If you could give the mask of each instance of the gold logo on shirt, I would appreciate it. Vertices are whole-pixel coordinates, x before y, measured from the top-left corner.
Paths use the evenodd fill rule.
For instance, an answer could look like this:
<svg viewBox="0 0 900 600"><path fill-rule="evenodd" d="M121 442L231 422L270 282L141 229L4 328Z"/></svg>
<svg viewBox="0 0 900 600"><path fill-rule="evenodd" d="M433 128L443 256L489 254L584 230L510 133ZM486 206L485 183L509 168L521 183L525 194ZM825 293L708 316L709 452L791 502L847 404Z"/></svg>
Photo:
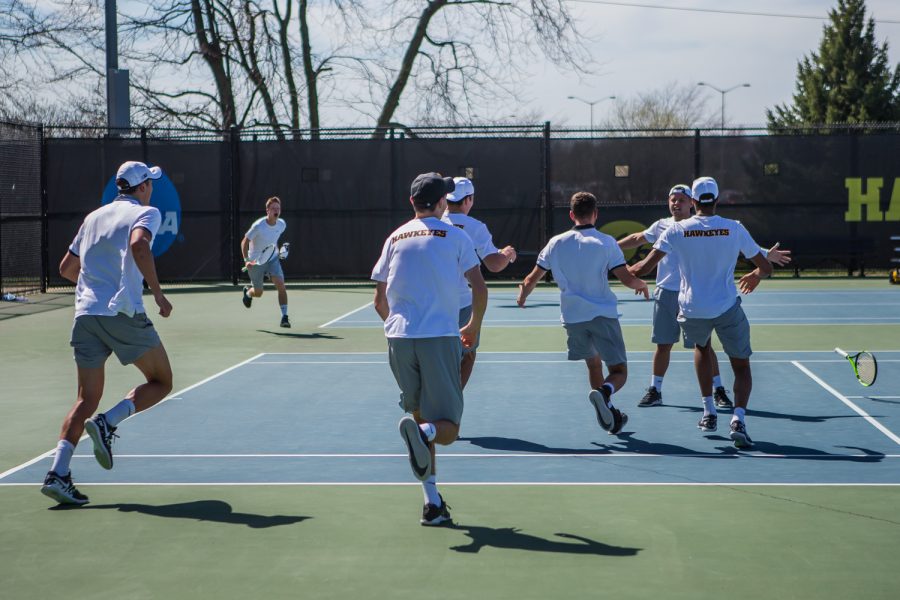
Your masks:
<svg viewBox="0 0 900 600"><path fill-rule="evenodd" d="M392 243L410 238L430 236L435 237L446 237L447 231L438 229L434 230L428 229L416 230L401 233L391 238Z"/></svg>
<svg viewBox="0 0 900 600"><path fill-rule="evenodd" d="M712 229L710 230L688 230L684 231L684 238L693 237L705 237L726 236L730 235L730 229Z"/></svg>

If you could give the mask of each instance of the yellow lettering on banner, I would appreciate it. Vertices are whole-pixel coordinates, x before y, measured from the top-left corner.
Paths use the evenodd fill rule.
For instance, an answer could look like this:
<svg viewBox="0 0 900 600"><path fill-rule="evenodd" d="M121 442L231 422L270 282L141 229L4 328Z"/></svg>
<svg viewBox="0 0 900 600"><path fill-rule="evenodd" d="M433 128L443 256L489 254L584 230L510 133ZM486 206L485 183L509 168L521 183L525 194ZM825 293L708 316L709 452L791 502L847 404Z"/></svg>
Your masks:
<svg viewBox="0 0 900 600"><path fill-rule="evenodd" d="M862 222L862 207L866 206L866 222L879 222L883 220L883 214L880 209L880 191L883 185L883 178L866 178L866 193L862 193L862 178L845 178L845 186L848 191L848 208L845 214L845 222Z"/></svg>
<svg viewBox="0 0 900 600"><path fill-rule="evenodd" d="M895 178L889 207L883 218L887 221L900 221L900 178Z"/></svg>

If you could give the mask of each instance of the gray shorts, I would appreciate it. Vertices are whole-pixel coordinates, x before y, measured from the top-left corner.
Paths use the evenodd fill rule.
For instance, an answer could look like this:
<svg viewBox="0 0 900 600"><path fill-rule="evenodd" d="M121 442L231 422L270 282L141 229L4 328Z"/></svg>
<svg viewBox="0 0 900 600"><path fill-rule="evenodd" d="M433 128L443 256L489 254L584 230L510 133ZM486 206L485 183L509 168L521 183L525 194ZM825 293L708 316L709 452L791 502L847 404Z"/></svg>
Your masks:
<svg viewBox="0 0 900 600"><path fill-rule="evenodd" d="M712 319L704 319L679 317L679 322L684 333L685 345L692 347L697 345L704 346L709 342L712 332L715 331L727 356L734 358L749 358L752 353L750 341L750 328L749 323L741 306L741 298L737 297L734 305L724 313Z"/></svg>
<svg viewBox="0 0 900 600"><path fill-rule="evenodd" d="M677 318L679 313L678 300L679 292L657 287L654 292L654 302L651 341L655 344L675 344L681 338L681 332Z"/></svg>
<svg viewBox="0 0 900 600"><path fill-rule="evenodd" d="M252 265L248 266L248 272L251 282L252 287L256 289L262 289L265 274L270 276L270 278L277 277L283 280L284 276L280 260L277 253L267 263L260 265Z"/></svg>
<svg viewBox="0 0 900 600"><path fill-rule="evenodd" d="M401 390L400 406L406 413L418 412L425 421L448 420L458 425L461 421L463 410L463 396L461 383L460 366L462 345L459 337L436 337L432 338L388 338L389 362L395 378Z"/></svg>
<svg viewBox="0 0 900 600"><path fill-rule="evenodd" d="M472 305L460 309L459 314L459 327L461 328L466 325L469 321L473 312ZM480 331L479 334L471 348L463 347L462 354L468 354L476 351L480 343Z"/></svg>
<svg viewBox="0 0 900 600"><path fill-rule="evenodd" d="M70 343L74 350L74 356L77 366L83 368L97 368L103 366L112 352L123 365L132 364L146 352L160 345L161 341L152 323L144 313L139 313L131 317L121 313L114 316L83 315L76 318L73 325Z"/></svg>
<svg viewBox="0 0 900 600"><path fill-rule="evenodd" d="M568 360L582 360L591 358L598 355L607 365L627 364L627 360L625 347L620 324L618 319L599 316L590 321L570 324L564 324L567 334Z"/></svg>

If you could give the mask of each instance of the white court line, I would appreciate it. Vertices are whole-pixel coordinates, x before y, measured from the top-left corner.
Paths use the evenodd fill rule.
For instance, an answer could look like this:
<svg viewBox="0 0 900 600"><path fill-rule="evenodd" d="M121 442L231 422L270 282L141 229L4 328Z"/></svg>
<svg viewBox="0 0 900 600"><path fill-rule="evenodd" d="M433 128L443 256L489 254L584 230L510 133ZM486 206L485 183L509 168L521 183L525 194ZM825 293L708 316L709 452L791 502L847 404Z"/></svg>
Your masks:
<svg viewBox="0 0 900 600"><path fill-rule="evenodd" d="M181 395L246 364L252 362L266 353L259 353L259 354L219 372L196 383L173 394L162 400L154 406L157 406L169 400L176 399L180 399ZM55 451L55 447L37 457L4 472L0 473L0 480L40 461L47 457L52 456ZM148 411L145 410L129 418L133 418ZM85 435L79 441L85 440L89 436ZM153 409L151 406L148 410Z"/></svg>
<svg viewBox="0 0 900 600"><path fill-rule="evenodd" d="M466 486L470 487L485 486L588 487L616 487L620 486L637 487L641 486L654 487L793 487L900 487L900 483L845 482L837 483L733 482L463 482L441 481L441 486ZM120 483L79 481L78 486L117 487L262 487L362 487L422 486L420 482L383 482L379 481L365 482L224 482L126 482ZM35 487L40 483L0 483L0 487Z"/></svg>
<svg viewBox="0 0 900 600"><path fill-rule="evenodd" d="M868 396L848 395L847 398L854 399L900 399L900 396L890 396L876 395ZM807 360L803 362L808 362Z"/></svg>
<svg viewBox="0 0 900 600"><path fill-rule="evenodd" d="M370 302L353 310L342 315L324 324L317 326L320 328L324 328L329 326L332 324L369 307L370 306L374 306L374 301L370 301Z"/></svg>
<svg viewBox="0 0 900 600"><path fill-rule="evenodd" d="M585 457L620 458L697 458L704 457L719 458L737 456L748 458L779 459L794 459L803 458L828 459L867 458L880 460L886 458L900 458L900 454L775 454L748 451L733 455L725 455L721 452L707 453L675 453L669 454L647 453L610 452L552 453L548 452L508 453L437 453L441 459L460 458L472 459L543 458L581 458ZM115 459L221 459L244 458L300 458L357 459L408 458L408 454L402 453L267 453L263 454L116 454ZM89 455L74 455L73 458L94 460L94 454Z"/></svg>
<svg viewBox="0 0 900 600"><path fill-rule="evenodd" d="M307 365L352 365L375 364L387 364L387 359L380 361L357 361L353 360L343 361L322 361L308 360L268 361L262 360L253 363L249 366L298 364ZM572 361L565 359L538 359L536 360L482 360L477 364L571 364L580 365L579 361ZM752 364L769 363L778 364L792 362L787 359L759 359L751 360ZM803 360L807 363L842 363L847 359L838 358L834 359L815 359ZM628 363L653 363L652 359L629 359ZM670 363L693 364L694 360L670 360ZM900 363L900 359L880 359L879 363Z"/></svg>
<svg viewBox="0 0 900 600"><path fill-rule="evenodd" d="M830 393L840 400L872 425L897 444L900 445L900 438L887 428L833 388L797 361L791 361L794 365Z"/></svg>

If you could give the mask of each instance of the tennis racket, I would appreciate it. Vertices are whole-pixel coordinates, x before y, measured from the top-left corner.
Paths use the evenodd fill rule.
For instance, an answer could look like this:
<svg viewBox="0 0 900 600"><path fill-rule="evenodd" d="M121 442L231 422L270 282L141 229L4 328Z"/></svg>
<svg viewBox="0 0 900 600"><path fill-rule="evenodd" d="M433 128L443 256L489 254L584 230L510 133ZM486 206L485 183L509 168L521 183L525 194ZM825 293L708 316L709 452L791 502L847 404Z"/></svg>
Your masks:
<svg viewBox="0 0 900 600"><path fill-rule="evenodd" d="M242 269L243 273L247 271L249 266L254 266L266 264L270 261L278 250L277 244L271 244L264 247L262 250L257 256L255 260L247 262Z"/></svg>
<svg viewBox="0 0 900 600"><path fill-rule="evenodd" d="M835 348L834 351L848 360L853 368L854 373L860 384L867 387L873 385L877 376L877 362L874 356L867 351L863 351L856 354L851 355L839 348Z"/></svg>

